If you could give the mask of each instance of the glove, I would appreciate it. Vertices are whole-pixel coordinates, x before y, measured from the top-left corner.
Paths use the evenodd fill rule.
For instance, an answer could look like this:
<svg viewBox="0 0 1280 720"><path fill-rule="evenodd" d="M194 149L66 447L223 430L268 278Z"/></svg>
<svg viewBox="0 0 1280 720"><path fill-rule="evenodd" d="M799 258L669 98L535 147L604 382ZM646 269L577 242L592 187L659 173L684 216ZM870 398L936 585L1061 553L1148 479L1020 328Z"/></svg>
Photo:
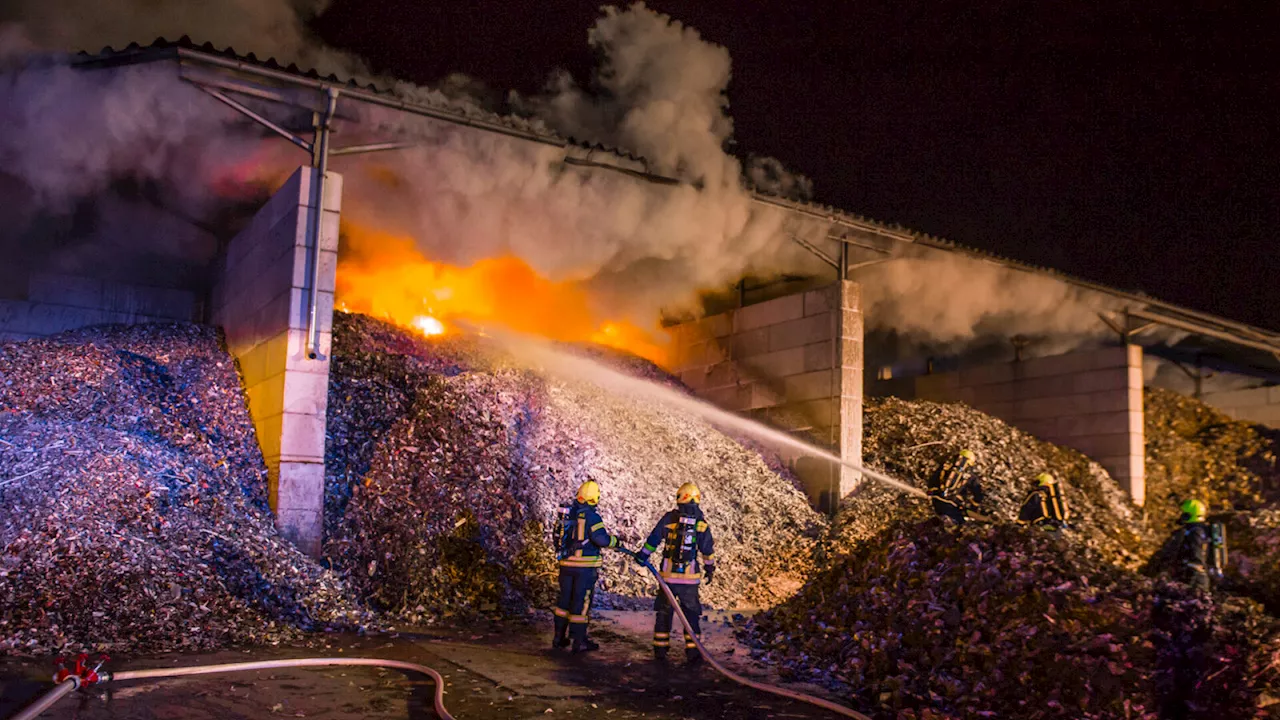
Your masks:
<svg viewBox="0 0 1280 720"><path fill-rule="evenodd" d="M616 550L623 553L632 554L630 550L620 543L614 546Z"/></svg>
<svg viewBox="0 0 1280 720"><path fill-rule="evenodd" d="M704 571L707 584L712 584L715 571L715 565L710 565L705 567L705 571Z"/></svg>

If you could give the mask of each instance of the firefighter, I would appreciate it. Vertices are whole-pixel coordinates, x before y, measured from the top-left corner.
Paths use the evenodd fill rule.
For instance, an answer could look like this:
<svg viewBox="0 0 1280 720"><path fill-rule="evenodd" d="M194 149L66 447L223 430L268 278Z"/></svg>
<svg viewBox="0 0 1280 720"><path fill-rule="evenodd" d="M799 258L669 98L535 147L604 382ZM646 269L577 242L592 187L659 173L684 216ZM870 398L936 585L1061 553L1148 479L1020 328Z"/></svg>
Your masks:
<svg viewBox="0 0 1280 720"><path fill-rule="evenodd" d="M1176 569L1177 579L1188 584L1195 590L1207 593L1211 590L1210 573L1219 574L1221 570L1214 567L1217 558L1210 526L1205 521L1206 505L1198 499L1187 499L1181 506L1180 527L1173 531L1177 546L1176 555Z"/></svg>
<svg viewBox="0 0 1280 720"><path fill-rule="evenodd" d="M659 573L677 599L688 625L684 628L686 662L693 666L702 660L693 639L700 636L700 617L702 610L698 589L705 574L706 583L712 583L715 570L713 535L700 507L700 491L694 483L688 482L679 487L676 498L677 508L669 511L661 518L647 538L643 548L635 553L636 561L643 565L656 550L659 542L665 542ZM655 604L656 612L653 641L655 659L664 663L668 653L674 610L660 587Z"/></svg>
<svg viewBox="0 0 1280 720"><path fill-rule="evenodd" d="M594 481L586 481L578 490L575 500L564 515L559 550L559 600L553 612L555 619L555 635L552 648L562 649L572 644L572 651L576 653L596 650L599 646L586 637L591 600L602 560L601 551L605 547L627 552L618 539L607 531L597 509L600 496L600 486Z"/></svg>
<svg viewBox="0 0 1280 720"><path fill-rule="evenodd" d="M1048 473L1041 473L1037 478L1037 486L1029 493L1020 510L1018 517L1019 521L1035 526L1058 529L1066 527L1069 512L1064 495L1056 478Z"/></svg>
<svg viewBox="0 0 1280 720"><path fill-rule="evenodd" d="M928 494L935 512L940 516L948 517L960 525L969 519L973 509L971 503L985 504L985 496L975 469L976 457L972 450L964 449L954 458L941 464L930 479L928 485Z"/></svg>

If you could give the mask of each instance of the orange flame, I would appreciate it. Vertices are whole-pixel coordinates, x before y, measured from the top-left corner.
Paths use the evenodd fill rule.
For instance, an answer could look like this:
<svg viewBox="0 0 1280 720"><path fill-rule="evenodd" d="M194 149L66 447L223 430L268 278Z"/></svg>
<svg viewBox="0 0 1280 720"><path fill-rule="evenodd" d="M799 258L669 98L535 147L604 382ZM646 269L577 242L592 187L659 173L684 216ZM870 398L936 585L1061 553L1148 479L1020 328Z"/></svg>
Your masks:
<svg viewBox="0 0 1280 720"><path fill-rule="evenodd" d="M449 323L461 320L481 327L490 324L563 342L593 343L629 352L662 365L668 356L664 335L655 325L651 332L625 320L600 318L592 311L589 294L577 283L552 281L540 276L522 260L510 255L481 260L466 268L427 260L411 238L376 231L343 221L344 245L337 272L337 301L340 308L381 317L429 336L445 334L454 329Z"/></svg>

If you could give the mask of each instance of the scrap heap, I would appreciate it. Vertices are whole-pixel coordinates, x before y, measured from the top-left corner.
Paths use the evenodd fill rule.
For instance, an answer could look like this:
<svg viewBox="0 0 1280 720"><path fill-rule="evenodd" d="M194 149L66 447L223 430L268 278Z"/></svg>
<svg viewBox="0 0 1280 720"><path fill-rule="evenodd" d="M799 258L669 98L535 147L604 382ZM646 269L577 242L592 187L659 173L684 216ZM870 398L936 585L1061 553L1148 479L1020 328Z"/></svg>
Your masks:
<svg viewBox="0 0 1280 720"><path fill-rule="evenodd" d="M371 618L338 577L320 568L278 535L264 497L265 471L233 361L221 350L214 329L182 324L87 329L41 340L0 345L0 653L43 654L67 647L133 651L210 648L228 644L273 642L295 635L298 628L361 627Z"/></svg>
<svg viewBox="0 0 1280 720"><path fill-rule="evenodd" d="M863 541L789 601L760 616L746 629L761 658L780 667L786 677L820 682L842 689L855 706L876 716L935 720L976 717L1061 718L1255 717L1277 692L1276 622L1251 602L1234 600L1215 606L1190 596L1184 586L1153 581L1115 566L1065 537L1011 525L946 527L940 519L895 523L876 538ZM1192 691L1194 704L1188 716L1176 710Z"/></svg>
<svg viewBox="0 0 1280 720"><path fill-rule="evenodd" d="M1047 443L965 405L883 398L867 400L864 409L864 461L871 467L923 488L938 465L966 448L976 452L976 464L988 501L980 512L1002 522L1013 522L1038 473L1051 472L1058 480L1073 515L1067 535L1121 567L1136 568L1155 548L1155 539L1124 492L1101 466L1077 452ZM867 483L844 502L833 529L836 549L841 552L857 541L877 536L894 518L921 519L932 514L929 503Z"/></svg>
<svg viewBox="0 0 1280 720"><path fill-rule="evenodd" d="M546 605L555 575L548 524L560 502L571 499L579 483L593 478L602 484L601 512L607 527L636 549L662 513L673 506L674 491L683 481L696 480L702 489L704 508L715 524L721 573L703 596L714 607L772 604L797 589L810 569L815 542L825 526L790 480L770 470L761 455L702 422L604 392L590 385L549 380L503 364L501 358L469 341L418 337L367 317L340 313L335 318L327 458L330 503L327 554L376 603L399 617L420 621L457 613ZM654 581L621 554L607 552L599 600L605 606L653 596ZM654 367L631 359L625 369L671 383L677 382Z"/></svg>
<svg viewBox="0 0 1280 720"><path fill-rule="evenodd" d="M1145 397L1148 511L1161 533L1169 533L1176 524L1181 500L1196 497L1208 504L1211 518L1225 521L1229 545L1228 586L1263 603L1273 614L1280 614L1280 511L1274 506L1280 495L1280 467L1276 466L1280 448L1280 432L1246 422L1237 421L1199 401L1161 389L1147 389Z"/></svg>

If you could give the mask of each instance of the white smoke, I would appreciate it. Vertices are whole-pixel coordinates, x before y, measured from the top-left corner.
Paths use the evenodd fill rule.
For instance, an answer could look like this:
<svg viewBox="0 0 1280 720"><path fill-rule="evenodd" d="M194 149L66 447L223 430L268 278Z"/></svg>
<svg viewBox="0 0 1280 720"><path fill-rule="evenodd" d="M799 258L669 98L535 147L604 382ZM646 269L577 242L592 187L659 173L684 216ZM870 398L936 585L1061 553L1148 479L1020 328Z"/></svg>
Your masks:
<svg viewBox="0 0 1280 720"><path fill-rule="evenodd" d="M1116 299L1047 277L941 251L922 251L911 257L888 261L858 271L869 329L894 329L907 340L957 346L978 338L1024 336L1049 339L1036 349L1042 354L1062 353L1105 336L1108 330L1097 313L1121 309Z"/></svg>

